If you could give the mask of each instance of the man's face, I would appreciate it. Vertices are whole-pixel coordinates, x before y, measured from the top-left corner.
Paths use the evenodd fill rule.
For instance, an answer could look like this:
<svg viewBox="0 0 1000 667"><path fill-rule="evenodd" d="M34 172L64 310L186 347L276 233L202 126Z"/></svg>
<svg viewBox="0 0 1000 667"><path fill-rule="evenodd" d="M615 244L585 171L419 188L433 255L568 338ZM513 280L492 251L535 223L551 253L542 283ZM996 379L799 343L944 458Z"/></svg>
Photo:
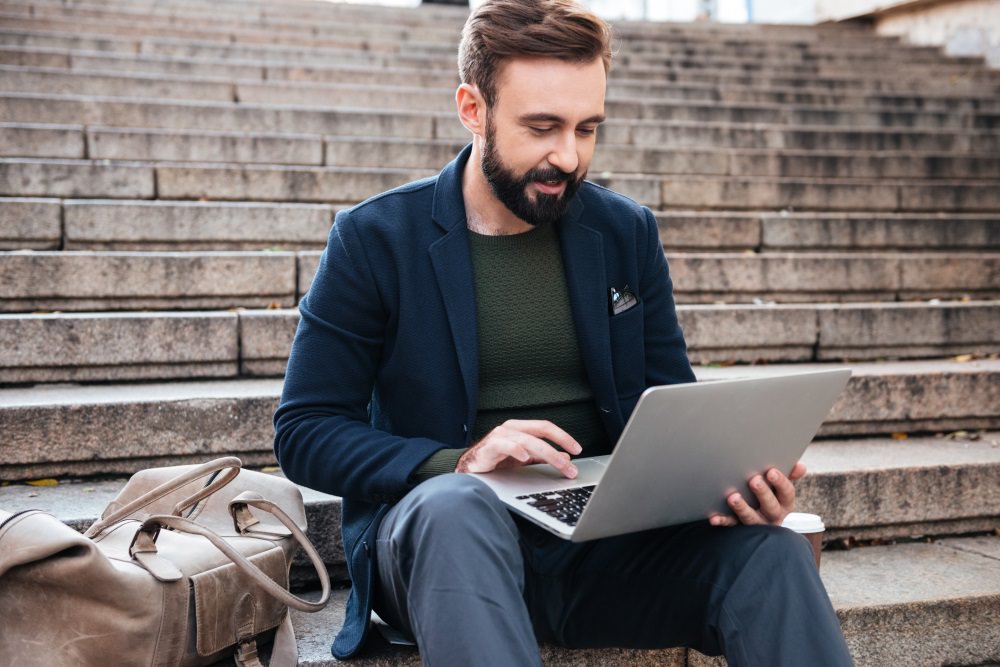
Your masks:
<svg viewBox="0 0 1000 667"><path fill-rule="evenodd" d="M603 121L606 78L602 62L598 59L586 64L569 63L553 59L516 59L505 65L500 73L497 89L498 99L487 116L482 156L482 170L497 199L519 218L532 225L552 223L562 216L586 175L595 147L597 126Z"/></svg>

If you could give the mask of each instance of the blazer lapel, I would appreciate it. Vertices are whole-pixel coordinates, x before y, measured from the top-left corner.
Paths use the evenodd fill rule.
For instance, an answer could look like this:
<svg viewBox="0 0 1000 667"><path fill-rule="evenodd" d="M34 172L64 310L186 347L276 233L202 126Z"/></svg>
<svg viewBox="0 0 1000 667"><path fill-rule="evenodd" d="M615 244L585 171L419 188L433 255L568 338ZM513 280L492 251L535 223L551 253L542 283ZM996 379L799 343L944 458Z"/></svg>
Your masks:
<svg viewBox="0 0 1000 667"><path fill-rule="evenodd" d="M602 236L582 222L583 204L576 198L560 223L560 243L577 337L583 362L598 406L604 418L614 416L621 421L610 352L610 335L607 308L607 284Z"/></svg>
<svg viewBox="0 0 1000 667"><path fill-rule="evenodd" d="M478 342L473 269L467 236L465 211L461 188L461 171L471 151L470 144L440 173L435 190L432 218L446 233L430 245L428 249L452 334L466 395L466 425L471 428L475 418L478 401Z"/></svg>

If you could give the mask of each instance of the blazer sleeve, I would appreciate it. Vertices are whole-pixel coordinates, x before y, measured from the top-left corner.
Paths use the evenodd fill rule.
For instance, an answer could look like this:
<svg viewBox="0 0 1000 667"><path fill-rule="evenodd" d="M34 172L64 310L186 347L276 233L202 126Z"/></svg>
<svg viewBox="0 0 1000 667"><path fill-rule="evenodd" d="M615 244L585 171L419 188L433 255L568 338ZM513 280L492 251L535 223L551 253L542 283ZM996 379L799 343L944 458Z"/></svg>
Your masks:
<svg viewBox="0 0 1000 667"><path fill-rule="evenodd" d="M375 277L378 267L371 266L357 228L347 211L338 214L310 290L299 303L301 316L290 355L280 402L275 417L274 452L284 472L292 481L327 493L374 502L390 502L404 495L414 484L410 474L429 456L445 445L428 438L402 438L370 426L371 403L388 322L387 311Z"/></svg>
<svg viewBox="0 0 1000 667"><path fill-rule="evenodd" d="M678 320L673 294L672 282L660 239L657 223L651 211L644 207L643 211L646 219L645 242L640 254L645 263L642 273L642 283L640 289L644 302L644 326L646 387L696 381L688 356L683 332Z"/></svg>

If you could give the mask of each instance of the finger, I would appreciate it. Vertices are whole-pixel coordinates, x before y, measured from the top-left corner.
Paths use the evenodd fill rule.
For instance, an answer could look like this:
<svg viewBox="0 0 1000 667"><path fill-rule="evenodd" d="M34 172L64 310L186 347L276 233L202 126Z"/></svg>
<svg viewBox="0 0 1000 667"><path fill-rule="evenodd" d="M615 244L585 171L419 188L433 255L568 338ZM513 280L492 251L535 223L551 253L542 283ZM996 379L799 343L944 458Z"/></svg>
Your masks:
<svg viewBox="0 0 1000 667"><path fill-rule="evenodd" d="M538 438L543 438L557 445L564 450L574 455L581 453L582 447L571 435L551 421L543 420L507 420L502 426L524 433L528 433Z"/></svg>
<svg viewBox="0 0 1000 667"><path fill-rule="evenodd" d="M763 476L757 475L750 480L750 487L757 499L759 507L758 512L767 523L780 523L786 513L782 505L779 501L774 491Z"/></svg>
<svg viewBox="0 0 1000 667"><path fill-rule="evenodd" d="M782 474L780 470L772 468L767 473L767 478L783 510L783 514L780 518L784 519L784 514L793 511L795 504L796 490L789 477Z"/></svg>
<svg viewBox="0 0 1000 667"><path fill-rule="evenodd" d="M739 522L746 525L764 524L764 519L758 512L747 503L739 493L734 493L727 497L727 503L734 513Z"/></svg>
<svg viewBox="0 0 1000 667"><path fill-rule="evenodd" d="M720 527L731 527L738 524L738 520L734 517L716 513L709 516L709 521L710 525Z"/></svg>
<svg viewBox="0 0 1000 667"><path fill-rule="evenodd" d="M578 472L576 466L572 464L568 453L558 450L545 441L526 434L521 434L521 439L519 443L535 462L542 462L550 464L568 478L575 478Z"/></svg>
<svg viewBox="0 0 1000 667"><path fill-rule="evenodd" d="M788 476L789 480L795 481L801 478L806 474L807 470L806 465L799 460L793 467Z"/></svg>

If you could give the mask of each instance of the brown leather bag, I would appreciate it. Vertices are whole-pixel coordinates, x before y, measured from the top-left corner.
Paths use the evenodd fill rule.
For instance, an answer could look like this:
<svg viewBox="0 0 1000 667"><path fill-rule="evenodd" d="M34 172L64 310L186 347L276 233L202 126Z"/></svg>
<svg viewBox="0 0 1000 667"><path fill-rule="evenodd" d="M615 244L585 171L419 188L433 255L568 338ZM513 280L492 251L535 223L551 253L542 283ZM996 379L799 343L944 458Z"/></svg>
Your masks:
<svg viewBox="0 0 1000 667"><path fill-rule="evenodd" d="M0 663L14 665L74 666L206 666L233 654L238 665L258 666L257 641L275 636L271 667L294 667L298 655L287 608L319 612L329 599L330 582L322 560L305 535L306 517L299 489L287 479L240 469L240 459L227 457L198 466L179 466L145 470L135 474L99 519L82 535L43 511L0 514ZM288 593L288 577L293 555L301 544L319 575L323 595L312 603Z"/></svg>

